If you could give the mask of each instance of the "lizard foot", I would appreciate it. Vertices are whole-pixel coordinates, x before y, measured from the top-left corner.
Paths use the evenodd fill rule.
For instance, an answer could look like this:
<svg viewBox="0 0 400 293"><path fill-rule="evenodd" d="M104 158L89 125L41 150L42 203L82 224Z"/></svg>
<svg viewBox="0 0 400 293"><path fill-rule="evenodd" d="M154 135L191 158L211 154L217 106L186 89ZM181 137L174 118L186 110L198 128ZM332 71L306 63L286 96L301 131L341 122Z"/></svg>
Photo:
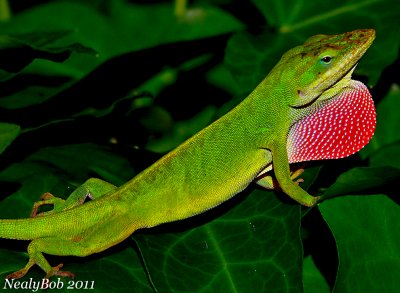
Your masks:
<svg viewBox="0 0 400 293"><path fill-rule="evenodd" d="M256 179L256 183L266 189L271 190L279 189L279 184L273 176L266 174L268 175L263 175L257 178ZM300 185L300 183L304 182L304 178L297 178L302 175L304 171L303 167L298 169L290 172L290 177L293 182L297 185Z"/></svg>
<svg viewBox="0 0 400 293"><path fill-rule="evenodd" d="M18 279L24 277L28 271L28 269L24 269L26 268L19 270L10 274L5 277L5 279Z"/></svg>
<svg viewBox="0 0 400 293"><path fill-rule="evenodd" d="M63 264L62 263L54 267L48 272L47 273L45 277L47 279L53 276L58 276L67 277L73 279L75 278L75 274L71 272L67 271L63 271L59 270L63 267Z"/></svg>
<svg viewBox="0 0 400 293"><path fill-rule="evenodd" d="M75 274L71 272L67 271L63 271L59 270L63 267L63 263L51 268L51 270L46 274L45 278L48 279L53 276L59 276L71 278L73 279L75 276ZM5 277L7 279L17 279L21 278L25 276L32 265L28 265L22 269L17 271L10 274Z"/></svg>
<svg viewBox="0 0 400 293"><path fill-rule="evenodd" d="M21 278L25 276L29 270L35 263L32 259L30 259L27 264L26 266L21 269L10 274L5 277L7 279L17 279Z"/></svg>
<svg viewBox="0 0 400 293"><path fill-rule="evenodd" d="M302 178L297 178L300 176L304 173L304 169L302 168L300 168L290 173L290 177L294 183L297 185L301 185L299 184L304 182L304 179Z"/></svg>
<svg viewBox="0 0 400 293"><path fill-rule="evenodd" d="M40 216L43 214L49 213L50 212L38 213L38 210L40 206L51 204L49 205L54 205L54 209L57 210L58 205L63 205L65 201L63 199L56 197L50 193L48 191L41 196L41 201L35 202L32 209L31 216L32 217Z"/></svg>
<svg viewBox="0 0 400 293"><path fill-rule="evenodd" d="M321 196L315 196L310 202L302 204L308 207L312 207L319 203L319 202L321 198Z"/></svg>

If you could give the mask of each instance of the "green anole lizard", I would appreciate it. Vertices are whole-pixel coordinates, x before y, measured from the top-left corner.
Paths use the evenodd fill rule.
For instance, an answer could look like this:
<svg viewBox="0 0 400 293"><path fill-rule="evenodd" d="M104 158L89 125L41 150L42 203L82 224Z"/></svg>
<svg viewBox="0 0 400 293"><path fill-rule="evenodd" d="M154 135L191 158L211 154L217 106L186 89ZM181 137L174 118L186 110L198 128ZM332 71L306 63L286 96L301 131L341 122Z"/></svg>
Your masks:
<svg viewBox="0 0 400 293"><path fill-rule="evenodd" d="M0 219L0 238L31 240L28 247L29 261L25 267L7 276L7 278L22 278L35 263L45 270L47 278L56 275L74 277L71 272L61 271L62 264L52 268L42 254L64 256L69 255L81 257L100 252L121 242L137 230L187 218L206 211L224 202L247 187L253 181L266 188L278 187L291 198L305 206L314 206L319 198L311 196L299 186L300 179L295 179L301 172L290 173L289 164L302 161L341 158L355 153L368 143L374 132L376 119L373 101L366 87L360 82L351 79L351 75L358 61L374 40L375 32L371 28L337 35L317 35L310 38L302 45L289 50L272 70L250 95L231 111L192 137L119 188L99 179L90 179L74 191L65 201L48 193L44 194L41 201L34 204L31 219ZM38 214L38 207L46 204L53 204L55 209ZM270 174L271 169L277 180L272 180ZM89 196L92 200L84 203Z"/></svg>

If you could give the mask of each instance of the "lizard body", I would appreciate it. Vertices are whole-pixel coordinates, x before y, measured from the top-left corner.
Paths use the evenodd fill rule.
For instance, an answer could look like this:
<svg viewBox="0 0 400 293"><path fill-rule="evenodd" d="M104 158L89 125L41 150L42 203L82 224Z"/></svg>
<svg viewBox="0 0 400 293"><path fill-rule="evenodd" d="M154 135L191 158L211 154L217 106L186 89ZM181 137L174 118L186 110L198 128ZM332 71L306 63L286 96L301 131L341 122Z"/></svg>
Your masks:
<svg viewBox="0 0 400 293"><path fill-rule="evenodd" d="M374 30L359 30L338 35L318 35L310 38L302 45L289 50L267 76L245 100L228 113L189 139L122 186L116 187L99 179L90 179L78 188L65 201L45 193L42 201L35 203L32 217L27 219L0 220L0 238L32 240L28 246L29 262L25 267L6 277L21 278L36 263L46 272L46 278L54 275L73 276L70 272L60 271L61 265L52 268L42 254L85 256L102 251L124 240L137 230L187 218L206 211L227 200L244 189L253 181L267 188L276 188L276 182L266 173L272 169L281 190L296 201L307 206L312 206L319 200L302 189L290 174L289 163L305 161L344 157L354 153L368 143L375 129L375 109L370 95L365 85L351 79L351 74L357 62L371 44L375 36ZM54 204L54 210L37 214L37 208L45 204ZM86 196L94 200L84 203Z"/></svg>

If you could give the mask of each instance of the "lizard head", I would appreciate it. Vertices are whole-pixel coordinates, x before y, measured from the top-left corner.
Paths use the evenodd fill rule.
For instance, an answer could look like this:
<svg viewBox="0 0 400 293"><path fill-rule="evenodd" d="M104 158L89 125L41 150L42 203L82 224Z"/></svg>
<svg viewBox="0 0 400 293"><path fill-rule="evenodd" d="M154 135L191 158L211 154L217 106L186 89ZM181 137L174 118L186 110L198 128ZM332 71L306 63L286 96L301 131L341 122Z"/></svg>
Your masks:
<svg viewBox="0 0 400 293"><path fill-rule="evenodd" d="M295 81L296 87L287 86L291 89L290 97L294 97L289 101L289 106L295 108L305 107L317 100L321 101L336 95L346 86L351 78L351 74L359 60L370 46L375 37L375 31L372 29L363 29L336 35L317 35L310 38L301 46L297 46L283 55L281 62L289 69L282 73L284 80L289 81Z"/></svg>
<svg viewBox="0 0 400 293"><path fill-rule="evenodd" d="M372 98L366 86L360 82L351 79L351 75L358 61L371 44L375 35L374 30L359 30L340 35L330 36L318 35L307 40L303 47L292 53L292 58L300 58L304 54L306 62L310 67L308 71L304 67L304 73L298 72L301 81L296 100L291 104L293 123L288 133L287 146L289 163L314 160L343 158L357 152L367 144L373 135L376 123L376 112Z"/></svg>

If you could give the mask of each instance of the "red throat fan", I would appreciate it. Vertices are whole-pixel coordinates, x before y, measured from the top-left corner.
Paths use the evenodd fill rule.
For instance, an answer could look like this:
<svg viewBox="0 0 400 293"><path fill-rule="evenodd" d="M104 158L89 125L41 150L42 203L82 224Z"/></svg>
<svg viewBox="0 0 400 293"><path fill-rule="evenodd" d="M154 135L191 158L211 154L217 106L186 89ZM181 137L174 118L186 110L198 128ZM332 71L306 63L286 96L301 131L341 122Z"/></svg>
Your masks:
<svg viewBox="0 0 400 293"><path fill-rule="evenodd" d="M337 97L328 102L312 114L294 124L290 130L288 140L288 154L290 163L314 160L330 159L334 159L346 157L355 153L364 147L371 139L375 130L376 124L376 112L372 98L366 86L360 82L353 81L351 88L347 88Z"/></svg>

